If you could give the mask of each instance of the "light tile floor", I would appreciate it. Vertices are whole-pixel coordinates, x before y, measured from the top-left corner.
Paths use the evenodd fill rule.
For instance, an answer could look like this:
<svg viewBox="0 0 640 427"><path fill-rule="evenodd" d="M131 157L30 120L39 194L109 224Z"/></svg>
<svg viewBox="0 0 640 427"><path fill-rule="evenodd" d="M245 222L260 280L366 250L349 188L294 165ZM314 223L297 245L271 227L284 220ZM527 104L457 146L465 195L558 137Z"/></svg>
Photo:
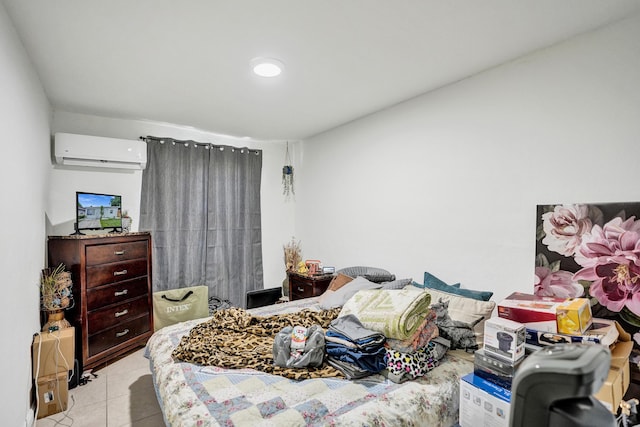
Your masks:
<svg viewBox="0 0 640 427"><path fill-rule="evenodd" d="M144 349L142 348L106 366L94 371L97 376L85 385L75 387L69 391L68 409L63 413L58 413L36 421L36 427L63 427L67 426L80 427L157 427L165 425L152 383L152 378L148 359L144 357Z"/></svg>

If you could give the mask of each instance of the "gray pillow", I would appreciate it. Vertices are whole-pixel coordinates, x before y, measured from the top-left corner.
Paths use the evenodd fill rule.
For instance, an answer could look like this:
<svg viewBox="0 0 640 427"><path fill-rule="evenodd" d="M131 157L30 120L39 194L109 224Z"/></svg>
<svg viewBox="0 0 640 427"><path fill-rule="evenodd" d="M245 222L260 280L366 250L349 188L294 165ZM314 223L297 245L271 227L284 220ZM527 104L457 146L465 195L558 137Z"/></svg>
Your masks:
<svg viewBox="0 0 640 427"><path fill-rule="evenodd" d="M365 278L360 276L334 291L328 290L324 293L318 301L319 306L325 310L337 307L342 307L346 302L348 300L360 290L371 289L379 289L382 285L378 283L371 282Z"/></svg>
<svg viewBox="0 0 640 427"><path fill-rule="evenodd" d="M413 282L411 278L407 279L399 279L382 283L382 285L381 289L388 290L393 290L402 289Z"/></svg>
<svg viewBox="0 0 640 427"><path fill-rule="evenodd" d="M379 268L363 266L353 266L340 269L335 273L341 273L351 277L356 277L361 276L372 282L379 283L393 281L396 279L395 275L386 270Z"/></svg>

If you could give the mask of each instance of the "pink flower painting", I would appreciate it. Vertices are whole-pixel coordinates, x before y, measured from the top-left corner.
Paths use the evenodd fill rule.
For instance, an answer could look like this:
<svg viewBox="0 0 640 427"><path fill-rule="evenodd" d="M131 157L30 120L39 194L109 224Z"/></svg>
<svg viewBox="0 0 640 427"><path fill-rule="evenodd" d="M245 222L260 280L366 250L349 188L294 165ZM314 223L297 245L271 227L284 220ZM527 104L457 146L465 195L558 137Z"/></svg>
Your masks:
<svg viewBox="0 0 640 427"><path fill-rule="evenodd" d="M536 267L534 280L535 290L534 295L550 297L573 298L584 296L584 287L579 283L573 279L573 273L566 271L557 271L553 272L547 267Z"/></svg>
<svg viewBox="0 0 640 427"><path fill-rule="evenodd" d="M573 276L577 280L591 281L590 294L597 299L599 303L611 311L618 312L622 311L625 307L635 315L640 317L640 221L633 216L626 220L619 217L614 218L602 227L594 226L590 233L585 235L575 257L576 262L583 267Z"/></svg>
<svg viewBox="0 0 640 427"><path fill-rule="evenodd" d="M593 223L589 217L589 209L587 205L577 205L559 205L554 207L553 211L547 212L542 215L543 227L545 235L542 241L551 251L567 256L572 256L581 243L582 236L590 231Z"/></svg>
<svg viewBox="0 0 640 427"><path fill-rule="evenodd" d="M536 259L534 281L534 291L536 295L566 298L583 297L590 299L594 316L614 318L622 323L632 334L640 329L640 202L626 203L539 205L537 210Z"/></svg>

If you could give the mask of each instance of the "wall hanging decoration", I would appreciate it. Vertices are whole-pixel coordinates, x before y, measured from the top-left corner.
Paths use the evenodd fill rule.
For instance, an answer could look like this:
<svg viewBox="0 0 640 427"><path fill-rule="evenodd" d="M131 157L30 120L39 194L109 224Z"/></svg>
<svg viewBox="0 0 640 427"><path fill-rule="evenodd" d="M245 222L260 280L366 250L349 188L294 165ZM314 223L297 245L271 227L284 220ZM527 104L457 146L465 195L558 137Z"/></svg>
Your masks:
<svg viewBox="0 0 640 427"><path fill-rule="evenodd" d="M553 296L562 298L589 297L594 317L615 319L635 340L635 348L630 359L637 370L640 363L640 201L619 203L589 204L558 204L537 206L536 252L534 293L539 296ZM636 371L636 375L640 378L640 372Z"/></svg>
<svg viewBox="0 0 640 427"><path fill-rule="evenodd" d="M282 173L283 193L288 200L292 195L295 195L294 184L294 169L291 162L289 151L289 145L287 141L286 149L285 162L285 166L283 166Z"/></svg>

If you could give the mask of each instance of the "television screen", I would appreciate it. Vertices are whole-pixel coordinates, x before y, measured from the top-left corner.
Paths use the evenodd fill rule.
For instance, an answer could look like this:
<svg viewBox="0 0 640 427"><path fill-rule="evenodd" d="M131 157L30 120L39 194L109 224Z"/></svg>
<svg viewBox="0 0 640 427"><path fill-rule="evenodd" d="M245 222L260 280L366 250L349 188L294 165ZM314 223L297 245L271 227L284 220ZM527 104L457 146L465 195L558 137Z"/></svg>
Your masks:
<svg viewBox="0 0 640 427"><path fill-rule="evenodd" d="M76 230L92 230L113 229L110 231L115 231L122 230L122 201L120 195L99 194L95 193L77 192L76 197L77 214L76 215Z"/></svg>

